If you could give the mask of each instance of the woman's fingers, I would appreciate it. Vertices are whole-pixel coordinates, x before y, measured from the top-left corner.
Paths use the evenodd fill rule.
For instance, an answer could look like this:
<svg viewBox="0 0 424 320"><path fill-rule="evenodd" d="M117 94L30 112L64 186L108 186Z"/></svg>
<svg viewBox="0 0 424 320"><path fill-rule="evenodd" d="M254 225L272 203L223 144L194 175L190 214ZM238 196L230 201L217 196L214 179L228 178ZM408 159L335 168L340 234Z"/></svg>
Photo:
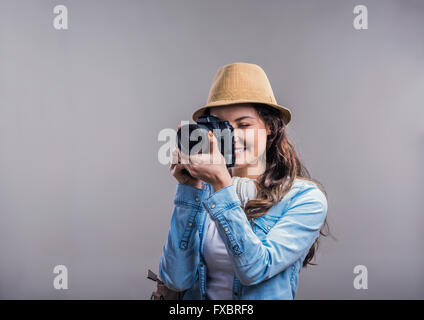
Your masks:
<svg viewBox="0 0 424 320"><path fill-rule="evenodd" d="M193 165L206 163L207 165L207 157L205 160L205 156L202 154L193 154L195 155L191 155L189 159L189 165Z"/></svg>
<svg viewBox="0 0 424 320"><path fill-rule="evenodd" d="M181 156L180 158L180 153L178 148L175 148L172 153L171 158L172 158L171 161L172 164L177 164L181 162L180 160Z"/></svg>
<svg viewBox="0 0 424 320"><path fill-rule="evenodd" d="M212 131L210 131L208 132L209 136L210 152L210 154L214 154L212 153L214 152L216 147L215 145L215 141L214 139L215 137Z"/></svg>
<svg viewBox="0 0 424 320"><path fill-rule="evenodd" d="M187 165L202 165L217 164L221 164L223 160L223 158L219 151L218 150L218 154L214 153L215 154L204 153L194 154L190 155L190 156L183 153L181 153L181 163Z"/></svg>
<svg viewBox="0 0 424 320"><path fill-rule="evenodd" d="M181 182L186 179L186 178L182 171L184 169L184 165L180 164L175 164L172 171L172 175L176 178Z"/></svg>
<svg viewBox="0 0 424 320"><path fill-rule="evenodd" d="M185 164L189 164L191 161L191 157L194 155L188 155L182 152L179 152L180 162L180 163Z"/></svg>
<svg viewBox="0 0 424 320"><path fill-rule="evenodd" d="M196 165L219 164L226 163L222 155L219 150L217 139L211 131L209 131L209 135L210 151L209 153L198 153L189 155L182 152L176 147L172 153L172 163L175 164Z"/></svg>
<svg viewBox="0 0 424 320"><path fill-rule="evenodd" d="M218 144L218 141L215 135L210 131L209 133L210 149L210 162L214 164L218 164L220 165L225 164L225 159L223 155L220 150L220 148Z"/></svg>
<svg viewBox="0 0 424 320"><path fill-rule="evenodd" d="M171 155L171 161L170 170L173 170L178 163L180 163L180 159L179 150L177 143L175 143L175 145ZM178 124L177 129L177 130L180 129L181 125L182 124Z"/></svg>
<svg viewBox="0 0 424 320"><path fill-rule="evenodd" d="M210 161L215 164L216 164L217 157L216 156L216 152L219 152L219 148L217 148L216 139L215 135L210 131L209 132L210 153Z"/></svg>
<svg viewBox="0 0 424 320"><path fill-rule="evenodd" d="M177 164L175 167L174 176L182 181L188 181L192 182L197 179L197 175L195 170L190 166L192 165ZM185 174L183 171L183 170L187 171Z"/></svg>

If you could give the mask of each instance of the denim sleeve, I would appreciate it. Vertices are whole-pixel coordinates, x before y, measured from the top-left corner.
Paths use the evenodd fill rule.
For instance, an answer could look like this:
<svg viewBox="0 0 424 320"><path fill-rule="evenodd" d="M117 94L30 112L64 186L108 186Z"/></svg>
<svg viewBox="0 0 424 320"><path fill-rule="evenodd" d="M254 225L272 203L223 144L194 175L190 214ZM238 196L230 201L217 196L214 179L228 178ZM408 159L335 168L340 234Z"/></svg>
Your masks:
<svg viewBox="0 0 424 320"><path fill-rule="evenodd" d="M242 284L247 286L257 284L272 277L281 272L294 263L308 251L318 236L327 212L327 201L325 196L316 186L306 186L291 199L282 216L271 229L263 240L259 239L254 232L242 209L234 187L230 185L217 191L202 202L204 207L217 224L218 231L224 241L237 276Z"/></svg>
<svg viewBox="0 0 424 320"><path fill-rule="evenodd" d="M164 283L169 288L176 291L182 291L191 288L197 277L197 267L199 263L199 237L194 236L197 230L196 221L196 215L202 209L201 204L204 199L210 195L210 190L208 185L203 182L203 189L201 189L182 184L177 184L174 200L174 206L167 240L163 247L159 265L159 277Z"/></svg>

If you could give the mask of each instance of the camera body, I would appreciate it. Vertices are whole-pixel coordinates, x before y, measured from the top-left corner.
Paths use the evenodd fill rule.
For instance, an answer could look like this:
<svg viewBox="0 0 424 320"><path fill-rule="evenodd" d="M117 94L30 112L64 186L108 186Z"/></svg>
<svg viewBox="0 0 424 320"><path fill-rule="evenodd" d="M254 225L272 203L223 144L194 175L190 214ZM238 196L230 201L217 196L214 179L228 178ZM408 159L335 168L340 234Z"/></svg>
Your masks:
<svg viewBox="0 0 424 320"><path fill-rule="evenodd" d="M201 116L197 119L196 124L191 124L183 125L177 132L177 140L178 148L184 153L190 155L204 152L210 153L209 137L208 135L210 130L214 134L217 139L220 152L223 154L227 168L233 167L235 163L234 144L234 129L228 121L220 120L218 117L210 115L204 115L206 116Z"/></svg>

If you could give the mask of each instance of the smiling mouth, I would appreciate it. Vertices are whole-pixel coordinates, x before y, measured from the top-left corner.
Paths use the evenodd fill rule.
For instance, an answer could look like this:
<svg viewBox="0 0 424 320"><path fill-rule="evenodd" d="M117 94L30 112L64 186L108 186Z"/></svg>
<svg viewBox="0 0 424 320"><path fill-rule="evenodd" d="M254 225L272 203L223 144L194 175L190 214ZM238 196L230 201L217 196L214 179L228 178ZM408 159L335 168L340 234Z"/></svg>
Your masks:
<svg viewBox="0 0 424 320"><path fill-rule="evenodd" d="M246 150L245 146L244 148L239 148L235 149L235 154L239 154L245 151Z"/></svg>

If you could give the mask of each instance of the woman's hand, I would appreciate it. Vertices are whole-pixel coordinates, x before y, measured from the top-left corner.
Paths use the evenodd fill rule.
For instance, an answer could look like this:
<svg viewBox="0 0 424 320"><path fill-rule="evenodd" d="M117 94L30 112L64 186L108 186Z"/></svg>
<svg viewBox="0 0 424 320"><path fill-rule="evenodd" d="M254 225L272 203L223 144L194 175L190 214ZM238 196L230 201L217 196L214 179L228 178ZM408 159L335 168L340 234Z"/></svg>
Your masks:
<svg viewBox="0 0 424 320"><path fill-rule="evenodd" d="M206 154L200 154L190 155L190 156L180 152L179 154L182 160L184 168L186 169L193 178L202 180L212 185L215 192L223 188L232 184L232 179L226 166L224 157L219 150L218 141L211 131L209 133L210 153Z"/></svg>
<svg viewBox="0 0 424 320"><path fill-rule="evenodd" d="M178 182L178 183L187 185L195 187L200 189L204 188L201 180L190 175L188 171L185 168L183 164L181 164L181 153L178 148L174 148L176 149L172 152L172 161L170 166L170 170L172 174Z"/></svg>

